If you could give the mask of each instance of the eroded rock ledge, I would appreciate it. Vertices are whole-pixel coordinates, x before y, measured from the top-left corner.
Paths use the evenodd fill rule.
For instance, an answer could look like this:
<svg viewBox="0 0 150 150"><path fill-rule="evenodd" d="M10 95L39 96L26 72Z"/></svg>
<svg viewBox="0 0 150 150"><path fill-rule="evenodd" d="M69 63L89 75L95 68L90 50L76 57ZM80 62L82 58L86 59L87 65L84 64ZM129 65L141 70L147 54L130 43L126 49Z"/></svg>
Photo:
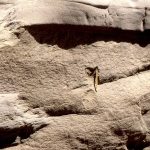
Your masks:
<svg viewBox="0 0 150 150"><path fill-rule="evenodd" d="M49 0L51 1L45 0L35 0L31 1L29 0L25 2L18 0L14 8L15 12L11 14L12 19L11 21L15 22L19 22L23 25L27 26L43 24L64 24L77 25L105 27L114 28L118 28L124 30L135 30L142 31L150 29L150 4L148 0L136 0L138 1L128 0L124 1L110 0L105 1L101 0L92 1L88 0L87 1L83 0Z"/></svg>

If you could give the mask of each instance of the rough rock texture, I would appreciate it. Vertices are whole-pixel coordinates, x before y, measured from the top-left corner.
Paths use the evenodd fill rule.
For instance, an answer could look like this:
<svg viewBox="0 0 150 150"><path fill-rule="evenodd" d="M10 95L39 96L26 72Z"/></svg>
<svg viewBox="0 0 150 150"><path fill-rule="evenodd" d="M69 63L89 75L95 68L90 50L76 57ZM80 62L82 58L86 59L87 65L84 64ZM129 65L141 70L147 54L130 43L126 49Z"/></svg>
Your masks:
<svg viewBox="0 0 150 150"><path fill-rule="evenodd" d="M0 140L0 148L6 147L12 144L13 142L13 145L18 144L24 139L28 137L29 137L29 135L33 133L37 130L47 125L46 114L44 117L44 115L39 109L35 109L30 111L28 107L24 104L23 103L21 99L19 99L18 94L14 93L10 94L1 94L0 97ZM17 138L18 136L18 140Z"/></svg>
<svg viewBox="0 0 150 150"><path fill-rule="evenodd" d="M109 0L105 1L65 0L43 0L29 0L25 2L23 0L9 1L3 1L0 1L0 35L0 119L0 149L13 150L117 150L150 150L150 52L149 9L150 2L146 1L134 0L122 1L113 1ZM99 82L97 86L97 93L94 87L95 82L93 73L96 66L99 70ZM95 20L91 19L95 17Z"/></svg>

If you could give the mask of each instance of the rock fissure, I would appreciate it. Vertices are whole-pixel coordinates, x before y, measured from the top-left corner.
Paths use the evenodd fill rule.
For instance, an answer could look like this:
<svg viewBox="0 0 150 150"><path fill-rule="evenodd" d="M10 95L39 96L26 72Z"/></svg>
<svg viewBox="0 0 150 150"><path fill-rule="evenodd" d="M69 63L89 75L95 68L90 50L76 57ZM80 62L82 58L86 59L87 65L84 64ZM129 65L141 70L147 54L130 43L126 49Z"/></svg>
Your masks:
<svg viewBox="0 0 150 150"><path fill-rule="evenodd" d="M6 127L0 127L0 149L3 148L14 146L18 145L19 144L23 143L23 140L29 138L30 136L31 135L40 129L46 126L45 124L44 126L44 124L39 127L40 128L35 129L34 125L30 124L27 123L27 124L22 125L19 127L16 126L16 128L10 127L9 126L5 128Z"/></svg>
<svg viewBox="0 0 150 150"><path fill-rule="evenodd" d="M74 3L77 3L90 6L93 7L102 9L106 9L110 6L108 5L96 5L84 2L74 1Z"/></svg>

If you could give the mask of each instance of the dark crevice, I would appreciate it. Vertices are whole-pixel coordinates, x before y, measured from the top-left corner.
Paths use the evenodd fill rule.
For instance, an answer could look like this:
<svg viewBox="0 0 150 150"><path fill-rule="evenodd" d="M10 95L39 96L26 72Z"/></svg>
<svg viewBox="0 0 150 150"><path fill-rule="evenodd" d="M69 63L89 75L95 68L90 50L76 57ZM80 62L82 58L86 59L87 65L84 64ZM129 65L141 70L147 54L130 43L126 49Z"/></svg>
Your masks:
<svg viewBox="0 0 150 150"><path fill-rule="evenodd" d="M105 5L91 5L91 6L102 9L108 9L109 6Z"/></svg>
<svg viewBox="0 0 150 150"><path fill-rule="evenodd" d="M116 134L114 135L120 136L124 136L125 134L125 132L119 128L115 129L112 131Z"/></svg>
<svg viewBox="0 0 150 150"><path fill-rule="evenodd" d="M18 136L19 136L21 140L24 139L28 138L29 136L35 132L33 126L31 125L26 125L22 128L21 128Z"/></svg>
<svg viewBox="0 0 150 150"><path fill-rule="evenodd" d="M89 26L69 25L60 25L52 24L50 25L38 25L26 26L25 29L27 29L29 33L33 36L36 41L41 44L56 45L64 49L67 49L75 47L82 44L82 45L86 44L88 45L93 43L97 41L104 41L106 42L111 41L122 42L126 42L134 44L136 43L143 47L147 46L150 42L150 38L149 33L150 35L150 30L149 30L142 32L126 30L117 29L113 28L102 27L94 26Z"/></svg>
<svg viewBox="0 0 150 150"><path fill-rule="evenodd" d="M126 145L128 149L129 150L143 150L144 148L149 146L150 144L146 139L147 135L148 134L141 131L137 131L127 130L122 129L118 127L119 128L113 129L114 134L120 137L120 138L123 137L127 137L127 141Z"/></svg>
<svg viewBox="0 0 150 150"><path fill-rule="evenodd" d="M15 141L18 135L18 131L16 130L17 131L13 130L11 131L13 132L8 132L4 134L5 133L1 134L3 133L0 133L0 149L5 148L10 146L14 146Z"/></svg>
<svg viewBox="0 0 150 150"><path fill-rule="evenodd" d="M25 126L18 128L20 127L13 129L5 128L1 128L0 131L0 148L5 148L11 146L13 146L14 145L17 138L18 137L20 137L20 140L27 138L32 134L34 133L33 128L32 126L25 125Z"/></svg>
<svg viewBox="0 0 150 150"><path fill-rule="evenodd" d="M127 146L128 150L143 150L144 148L149 146L149 144L146 140L145 142L146 135L129 135L128 137Z"/></svg>
<svg viewBox="0 0 150 150"><path fill-rule="evenodd" d="M79 113L75 111L70 109L71 110L64 109L60 109L58 110L46 110L46 113L50 116L61 116L68 115L71 114L69 115L73 114L77 114Z"/></svg>
<svg viewBox="0 0 150 150"><path fill-rule="evenodd" d="M141 109L141 114L144 115L146 115L149 111L150 110L143 109L142 111Z"/></svg>
<svg viewBox="0 0 150 150"><path fill-rule="evenodd" d="M12 127L8 128L9 127L5 128L6 127L0 128L0 149L5 148L12 146L15 146L22 142L23 139L29 138L31 134L32 134L38 130L41 129L39 128L38 128L35 130L33 126L34 125L28 124L30 125L25 125L21 127L15 128L10 128ZM16 140L18 136L20 140L19 143L16 143ZM43 128L41 127L45 127L45 125L43 126L40 127Z"/></svg>
<svg viewBox="0 0 150 150"><path fill-rule="evenodd" d="M73 115L73 114L80 115L92 115L97 113L97 111L93 109L94 110L88 110L80 109L79 107L79 110L76 106L73 106L69 107L62 107L58 108L46 109L45 112L50 116L58 116Z"/></svg>
<svg viewBox="0 0 150 150"><path fill-rule="evenodd" d="M74 1L73 3L83 4L86 5L97 8L104 9L106 9L110 6L108 5L96 5L84 2Z"/></svg>

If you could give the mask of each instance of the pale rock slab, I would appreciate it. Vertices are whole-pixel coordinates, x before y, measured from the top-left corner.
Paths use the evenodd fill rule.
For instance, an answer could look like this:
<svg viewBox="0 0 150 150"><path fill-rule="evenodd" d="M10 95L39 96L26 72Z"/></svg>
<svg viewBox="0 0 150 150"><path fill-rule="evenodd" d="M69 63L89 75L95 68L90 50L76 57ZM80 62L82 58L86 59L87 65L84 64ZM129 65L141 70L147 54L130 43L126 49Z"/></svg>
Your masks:
<svg viewBox="0 0 150 150"><path fill-rule="evenodd" d="M94 2L81 0L79 1L61 0L53 1L55 0L47 1L49 0L39 1L41 0L37 1L33 0L35 1L27 1L25 5L24 2L19 1L17 2L15 8L14 6L15 12L15 13L11 15L12 19L11 21L14 22L20 22L22 26L40 25L45 24L59 24L80 25L102 27L118 28L124 30L143 31L147 29L149 29L149 24L148 19L145 12L147 6L149 9L149 1L140 1L142 0L135 1L131 0L125 1L109 1L103 2L102 0L98 1L92 1Z"/></svg>

